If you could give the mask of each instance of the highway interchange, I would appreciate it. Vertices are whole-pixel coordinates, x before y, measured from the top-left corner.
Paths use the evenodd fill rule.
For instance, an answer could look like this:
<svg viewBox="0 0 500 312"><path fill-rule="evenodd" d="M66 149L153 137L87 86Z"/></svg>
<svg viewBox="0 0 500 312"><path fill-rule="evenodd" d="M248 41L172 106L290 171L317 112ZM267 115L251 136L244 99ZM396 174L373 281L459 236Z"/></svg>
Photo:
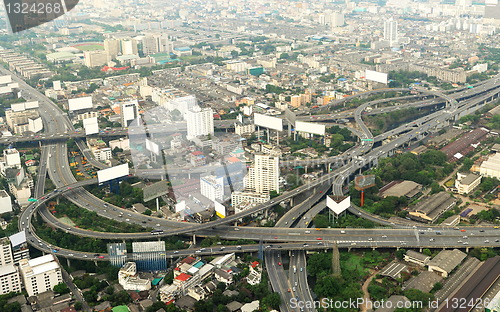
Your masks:
<svg viewBox="0 0 500 312"><path fill-rule="evenodd" d="M364 142L340 156L345 165L291 192L285 193L267 203L255 207L241 214L203 224L187 224L126 212L127 222L139 224L147 227L164 229L163 236L186 234L207 235L218 235L226 239L248 239L266 242L266 264L270 274L277 274L277 284L272 287L283 295L304 298L311 296L307 283L305 250L330 248L333 242L337 242L339 248L377 248L388 247L441 248L486 246L500 246L497 238L500 230L493 228L467 227L465 232L451 228L442 228L422 226L417 228L391 223L377 216L371 215L352 206L350 211L360 216L394 228L364 229L346 229L347 234L342 234L340 229L307 229L306 220L311 220L315 214L324 208L324 201L320 201L331 185L333 194L339 195L343 193L342 189L348 179L359 170L374 165L379 157L386 157L399 147L421 138L425 133L443 126L499 94L498 76L477 86L473 89L450 94L433 94L446 103L445 111L434 112L411 123L394 129L380 137L374 138L362 120L363 111L374 103L370 102L359 106L353 115L363 139L381 140L390 136L400 135L388 144L375 148L372 142ZM19 228L27 231L28 243L45 252L57 251L59 256L77 259L107 260L107 254L96 258L94 254L62 249L48 244L36 236L31 225L31 218L38 208L45 221L71 234L112 240L141 239L152 239L151 233L100 233L67 226L53 217L43 204L46 200L62 194L75 204L97 212L101 216L117 220L125 215L122 209L106 204L82 188L83 184L96 183L92 180L77 183L69 168L66 142L54 139L44 142L34 196L40 200L23 211L19 221ZM32 100L38 99L47 137L63 134L74 130L67 116L47 98L12 74L2 70L13 77L21 86L24 96ZM280 220L275 228L236 227L227 225L243 217L269 208L278 203L291 200L296 201L301 196L307 199L295 207ZM205 254L235 252L255 252L259 245L216 247L209 250L190 250L168 251L167 257L183 256L195 252ZM278 265L278 256L282 250L292 250L288 277L284 283L283 265ZM102 169L106 166L96 161L80 139L77 144L89 161ZM46 172L57 187L57 191L43 195ZM321 163L328 164L340 158L325 159ZM316 159L306 165L318 164ZM372 109L371 113L381 113Z"/></svg>

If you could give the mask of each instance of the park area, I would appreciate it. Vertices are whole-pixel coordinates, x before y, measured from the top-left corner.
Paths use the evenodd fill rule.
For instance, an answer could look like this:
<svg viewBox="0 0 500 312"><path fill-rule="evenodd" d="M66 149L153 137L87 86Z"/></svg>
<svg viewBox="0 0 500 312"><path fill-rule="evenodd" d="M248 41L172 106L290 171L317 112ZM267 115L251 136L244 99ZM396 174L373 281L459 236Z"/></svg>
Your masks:
<svg viewBox="0 0 500 312"><path fill-rule="evenodd" d="M80 43L82 44L77 44L73 46L73 47L82 51L91 51L104 50L104 46L102 44L98 43Z"/></svg>

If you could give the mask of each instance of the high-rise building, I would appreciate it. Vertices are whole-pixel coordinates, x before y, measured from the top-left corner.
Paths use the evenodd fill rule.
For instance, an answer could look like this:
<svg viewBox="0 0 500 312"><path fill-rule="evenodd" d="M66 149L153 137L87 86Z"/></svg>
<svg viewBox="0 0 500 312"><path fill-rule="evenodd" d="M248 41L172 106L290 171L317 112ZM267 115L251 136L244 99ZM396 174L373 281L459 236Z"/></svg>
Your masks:
<svg viewBox="0 0 500 312"><path fill-rule="evenodd" d="M158 48L159 52L161 52L172 53L174 49L173 44L173 43L166 34L162 34L158 39Z"/></svg>
<svg viewBox="0 0 500 312"><path fill-rule="evenodd" d="M485 16L483 17L488 18L500 20L500 1L498 0L488 0L486 3Z"/></svg>
<svg viewBox="0 0 500 312"><path fill-rule="evenodd" d="M52 290L54 286L62 282L63 280L60 266L55 256L51 254L47 254L47 255L30 260L22 259L19 263L20 272L23 280L24 286L29 296L35 296L48 290Z"/></svg>
<svg viewBox="0 0 500 312"><path fill-rule="evenodd" d="M188 110L186 115L187 123L187 138L190 139L194 138L198 136L209 135L214 135L214 129L213 112L211 108L202 108L198 106L195 106Z"/></svg>
<svg viewBox="0 0 500 312"><path fill-rule="evenodd" d="M200 179L200 184L201 194L206 197L212 201L218 200L222 202L224 199L224 177L217 177L213 175L202 177Z"/></svg>
<svg viewBox="0 0 500 312"><path fill-rule="evenodd" d="M12 264L0 266L0 295L6 294L10 292L21 292L21 283L19 273L16 267Z"/></svg>
<svg viewBox="0 0 500 312"><path fill-rule="evenodd" d="M120 46L120 40L116 39L105 39L104 42L104 49L110 60L111 59L112 59L119 55L121 51Z"/></svg>
<svg viewBox="0 0 500 312"><path fill-rule="evenodd" d="M107 64L108 60L108 54L104 51L84 51L84 62L85 66L89 67L93 67L100 66Z"/></svg>
<svg viewBox="0 0 500 312"><path fill-rule="evenodd" d="M392 47L397 46L398 42L398 24L396 20L394 20L391 16L391 18L385 21L384 24L384 40L388 41L391 48Z"/></svg>
<svg viewBox="0 0 500 312"><path fill-rule="evenodd" d="M10 240L6 237L0 239L0 266L4 266L6 265L13 264L13 258Z"/></svg>
<svg viewBox="0 0 500 312"><path fill-rule="evenodd" d="M29 248L27 243L26 234L24 230L22 231L17 233L10 236L9 235L9 239L11 244L13 258L13 262L14 264L18 264L22 259L30 259Z"/></svg>
<svg viewBox="0 0 500 312"><path fill-rule="evenodd" d="M126 39L121 41L121 51L123 55L137 55L138 53L138 45L137 40L133 39Z"/></svg>
<svg viewBox="0 0 500 312"><path fill-rule="evenodd" d="M345 21L344 14L340 12L333 12L330 17L330 25L332 28L337 27L341 27L344 25Z"/></svg>
<svg viewBox="0 0 500 312"><path fill-rule="evenodd" d="M279 192L279 157L270 155L256 154L254 160L254 164L249 168L247 176L245 182L246 189L253 191L260 194L267 194L273 191Z"/></svg>
<svg viewBox="0 0 500 312"><path fill-rule="evenodd" d="M138 116L138 101L136 100L128 100L128 101L120 103L121 113L121 123L123 127L128 127L132 121L136 119Z"/></svg>
<svg viewBox="0 0 500 312"><path fill-rule="evenodd" d="M159 46L158 37L153 35L147 35L149 36L145 36L142 40L142 46L143 54L146 55L151 55L156 53L159 52Z"/></svg>
<svg viewBox="0 0 500 312"><path fill-rule="evenodd" d="M154 242L132 242L132 248L133 252L132 257L137 266L137 270L142 271L161 271L166 270L167 266L165 242L161 241L156 241Z"/></svg>

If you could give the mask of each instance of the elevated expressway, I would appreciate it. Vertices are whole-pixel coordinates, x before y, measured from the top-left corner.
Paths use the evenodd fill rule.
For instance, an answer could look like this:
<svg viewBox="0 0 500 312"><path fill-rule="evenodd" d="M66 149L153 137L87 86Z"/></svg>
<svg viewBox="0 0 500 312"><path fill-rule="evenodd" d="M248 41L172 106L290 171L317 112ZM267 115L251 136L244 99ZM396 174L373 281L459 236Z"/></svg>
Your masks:
<svg viewBox="0 0 500 312"><path fill-rule="evenodd" d="M158 222L162 228L167 227L173 228L164 232L164 236L171 235L188 234L204 230L211 235L222 230L224 237L233 238L250 238L247 228L241 228L240 231L231 234L224 230L223 224L235 221L244 215L238 215L204 224L193 225L184 223L180 224L160 219L155 219L151 221L147 220L147 224L154 227L154 223ZM57 186L61 187L74 182L68 167L65 167L67 164L65 144L50 144L48 152L43 152L47 149L42 147L42 155L47 155L49 160L48 164L52 171L48 171ZM324 176L310 184L301 187L291 192L282 195L272 201L256 207L245 213L247 215L269 208L276 203L293 198L297 194L310 190L323 183L330 183L335 180L339 174L346 178L348 176L346 168L331 173ZM110 213L102 213L103 202L81 189L77 189L67 192L67 197L77 204L82 205L85 201L87 206L96 203L95 209L100 209L100 215L112 218L116 218L118 213L114 215ZM77 233L73 227L68 232L79 235L111 239L132 239L151 238L150 233L139 233L118 235L114 233L110 235L106 233ZM283 233L283 230L275 228L268 232L270 230L257 228L257 230L263 231L252 236L256 239L264 238L268 240L276 232L277 241L281 240L286 241L297 240L297 234ZM396 247L395 241L383 241L376 244L371 241L368 243L361 243L356 247L379 247L386 246ZM372 148L367 145L360 145L353 154L355 156L366 153ZM362 160L356 160L351 164L350 168L356 170L367 164ZM312 241L316 238L301 235L300 241ZM338 233L330 233L326 230L324 233L332 235L326 239L338 238ZM49 132L65 131L70 127L66 125L63 129L55 129L55 131L48 127ZM52 108L52 113L57 117L57 111L52 103L48 103ZM134 222L139 221L143 217L134 215ZM413 246L421 245L421 243L416 244L411 241L407 242ZM51 155L62 155L65 159L54 157ZM484 246L484 243L471 241L472 243ZM48 99L38 98L41 103ZM42 116L45 120L50 119L50 116ZM40 244L32 244L38 248ZM114 211L112 209L108 209L108 212ZM37 90L31 90L36 94ZM56 124L53 119L51 123ZM20 228L25 228L21 224ZM404 239L408 238L406 234ZM368 138L372 135L367 135Z"/></svg>

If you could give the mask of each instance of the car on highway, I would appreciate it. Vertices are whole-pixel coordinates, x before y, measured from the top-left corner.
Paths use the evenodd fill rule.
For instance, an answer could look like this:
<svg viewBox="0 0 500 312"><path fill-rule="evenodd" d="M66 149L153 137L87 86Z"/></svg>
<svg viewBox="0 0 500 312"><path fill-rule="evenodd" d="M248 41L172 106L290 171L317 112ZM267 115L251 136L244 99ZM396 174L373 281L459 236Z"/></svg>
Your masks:
<svg viewBox="0 0 500 312"><path fill-rule="evenodd" d="M466 232L466 230L464 229L459 230L462 232Z"/></svg>
<svg viewBox="0 0 500 312"><path fill-rule="evenodd" d="M278 265L281 266L283 264L280 262L278 262Z"/></svg>
<svg viewBox="0 0 500 312"><path fill-rule="evenodd" d="M104 259L104 256L100 255L102 256L100 256L97 258Z"/></svg>
<svg viewBox="0 0 500 312"><path fill-rule="evenodd" d="M322 240L322 238L321 237L317 237L316 240Z"/></svg>

